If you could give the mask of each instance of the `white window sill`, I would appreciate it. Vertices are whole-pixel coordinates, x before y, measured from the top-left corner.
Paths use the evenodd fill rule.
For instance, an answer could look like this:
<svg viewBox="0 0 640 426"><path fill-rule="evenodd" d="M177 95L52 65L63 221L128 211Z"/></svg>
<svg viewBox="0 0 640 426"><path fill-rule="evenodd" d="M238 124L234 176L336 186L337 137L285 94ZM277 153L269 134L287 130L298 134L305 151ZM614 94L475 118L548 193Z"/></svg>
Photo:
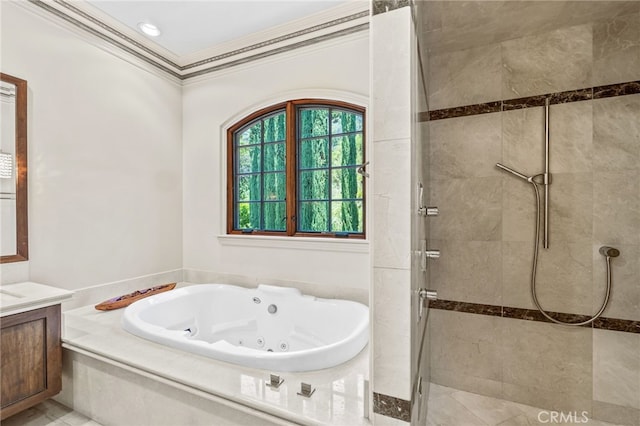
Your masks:
<svg viewBox="0 0 640 426"><path fill-rule="evenodd" d="M349 239L301 237L285 237L271 236L249 235L230 235L224 234L217 237L219 242L225 246L235 246L265 248L291 249L300 250L329 251L338 252L369 253L370 244L368 240L356 239Z"/></svg>

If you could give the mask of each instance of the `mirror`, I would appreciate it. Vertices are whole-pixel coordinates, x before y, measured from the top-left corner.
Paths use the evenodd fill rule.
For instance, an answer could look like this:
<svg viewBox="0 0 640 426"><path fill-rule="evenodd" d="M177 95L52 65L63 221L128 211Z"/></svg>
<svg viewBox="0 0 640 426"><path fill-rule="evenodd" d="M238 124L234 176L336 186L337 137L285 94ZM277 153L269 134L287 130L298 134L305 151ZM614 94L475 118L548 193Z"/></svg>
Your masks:
<svg viewBox="0 0 640 426"><path fill-rule="evenodd" d="M0 256L0 263L18 262L28 260L28 228L27 205L27 81L6 74L0 73Z"/></svg>

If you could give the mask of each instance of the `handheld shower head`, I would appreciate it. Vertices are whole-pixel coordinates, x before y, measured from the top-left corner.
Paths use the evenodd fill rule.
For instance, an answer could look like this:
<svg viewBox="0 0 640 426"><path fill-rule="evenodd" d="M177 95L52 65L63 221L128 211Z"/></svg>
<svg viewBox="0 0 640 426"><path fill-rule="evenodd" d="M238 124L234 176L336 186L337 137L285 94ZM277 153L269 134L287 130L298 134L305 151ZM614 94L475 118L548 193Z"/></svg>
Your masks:
<svg viewBox="0 0 640 426"><path fill-rule="evenodd" d="M496 166L501 169L512 174L517 177L522 179L530 183L532 182L533 177L530 177L516 171L510 168L499 163L497 163Z"/></svg>
<svg viewBox="0 0 640 426"><path fill-rule="evenodd" d="M617 257L620 255L620 251L617 249L612 247L606 246L602 246L599 250L600 254L606 257Z"/></svg>

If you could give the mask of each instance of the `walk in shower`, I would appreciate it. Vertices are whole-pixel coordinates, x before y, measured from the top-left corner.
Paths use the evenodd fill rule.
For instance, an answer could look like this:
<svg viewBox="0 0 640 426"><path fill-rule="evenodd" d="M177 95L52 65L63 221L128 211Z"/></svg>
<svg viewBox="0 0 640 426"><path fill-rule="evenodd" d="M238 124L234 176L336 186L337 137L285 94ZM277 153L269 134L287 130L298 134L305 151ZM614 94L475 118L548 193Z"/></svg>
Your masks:
<svg viewBox="0 0 640 426"><path fill-rule="evenodd" d="M423 278L418 260L412 264L413 292L423 288L437 291L438 300L429 302L427 350L423 354L431 383L563 413L588 413L588 417L613 423L640 425L640 116L640 3L632 1L426 1L412 4L418 45L414 54L422 69L412 87L425 87L425 98L414 116L420 145L412 151L413 192L422 181L425 207L438 207L437 217L415 216L413 252L421 252L421 230L426 233L426 250L439 249L439 258L430 259ZM414 358L420 349L420 326L414 326L411 345ZM439 420L414 412L413 424ZM430 400L427 413L446 401ZM455 401L458 410L473 411L461 401ZM412 388L424 387L417 375ZM411 208L421 207L416 194ZM414 300L412 307L417 317L419 306Z"/></svg>

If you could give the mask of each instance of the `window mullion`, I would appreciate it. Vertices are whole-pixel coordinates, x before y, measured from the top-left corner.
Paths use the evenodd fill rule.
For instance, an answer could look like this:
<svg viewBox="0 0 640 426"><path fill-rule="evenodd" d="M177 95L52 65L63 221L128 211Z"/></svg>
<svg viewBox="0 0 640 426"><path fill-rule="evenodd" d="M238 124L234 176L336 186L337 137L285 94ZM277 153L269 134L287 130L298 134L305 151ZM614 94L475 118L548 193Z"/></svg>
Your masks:
<svg viewBox="0 0 640 426"><path fill-rule="evenodd" d="M287 235L291 236L295 234L297 227L297 218L298 214L297 209L297 159L296 155L297 149L297 123L296 110L295 106L292 102L288 102L286 108L286 174L285 178L286 182L286 211Z"/></svg>

